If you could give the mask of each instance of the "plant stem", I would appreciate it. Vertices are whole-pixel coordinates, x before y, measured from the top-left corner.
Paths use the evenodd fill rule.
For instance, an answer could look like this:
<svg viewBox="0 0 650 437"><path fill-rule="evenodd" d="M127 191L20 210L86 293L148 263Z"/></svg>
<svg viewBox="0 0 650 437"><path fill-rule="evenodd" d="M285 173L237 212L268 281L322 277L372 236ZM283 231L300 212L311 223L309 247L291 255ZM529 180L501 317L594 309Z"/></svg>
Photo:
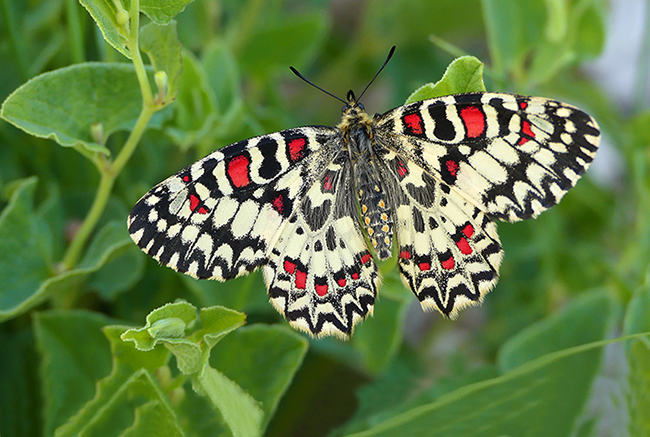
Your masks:
<svg viewBox="0 0 650 437"><path fill-rule="evenodd" d="M130 14L130 35L128 46L133 58L133 62L143 97L143 107L135 125L124 145L113 162L107 162L103 157L99 156L94 161L100 171L100 182L92 205L80 228L66 252L62 261L64 269L70 269L77 265L83 249L102 215L112 191L116 179L132 155L146 129L148 123L155 112L163 107L162 103L154 101L144 65L140 54L138 41L139 23L139 0L132 0Z"/></svg>

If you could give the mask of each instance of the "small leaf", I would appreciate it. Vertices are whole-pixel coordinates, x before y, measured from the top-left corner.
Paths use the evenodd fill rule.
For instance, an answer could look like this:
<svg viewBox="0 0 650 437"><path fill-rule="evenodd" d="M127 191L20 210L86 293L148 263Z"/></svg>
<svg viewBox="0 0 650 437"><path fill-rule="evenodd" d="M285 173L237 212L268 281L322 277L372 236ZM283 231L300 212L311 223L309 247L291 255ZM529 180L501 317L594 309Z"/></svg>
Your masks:
<svg viewBox="0 0 650 437"><path fill-rule="evenodd" d="M128 326L116 325L105 326L103 332L110 342L112 354L116 363L114 367L117 365L129 367L132 371L144 368L150 371L154 371L167 363L170 355L169 351L162 345L157 345L153 350L143 351L137 350L131 342L125 342L121 337L129 328Z"/></svg>
<svg viewBox="0 0 650 437"><path fill-rule="evenodd" d="M216 409L221 412L223 418L235 437L257 437L261 435L261 427L264 414L257 401L241 389L238 385L218 371L206 365L193 383L196 390L208 398Z"/></svg>
<svg viewBox="0 0 650 437"><path fill-rule="evenodd" d="M447 68L442 78L434 84L430 83L421 87L411 94L406 101L406 104L422 100L429 99L454 94L486 91L482 76L483 72L483 63L476 58L471 56L464 56L454 60Z"/></svg>
<svg viewBox="0 0 650 437"><path fill-rule="evenodd" d="M108 155L110 151L102 144L96 144L92 128L101 122L104 140L117 130L131 130L142 109L142 100L140 90L133 66L127 64L85 63L75 65L39 75L15 90L4 102L0 111L0 116L31 135L52 139L65 147L81 146L90 151L102 153ZM164 112L154 115L151 124L158 127L168 114Z"/></svg>
<svg viewBox="0 0 650 437"><path fill-rule="evenodd" d="M200 310L200 317L204 327L191 336L198 341L202 339L211 348L222 338L226 335L244 324L247 316L243 313L220 306L207 307Z"/></svg>
<svg viewBox="0 0 650 437"><path fill-rule="evenodd" d="M178 14L184 10L186 6L195 0L142 0L140 3L140 10L156 23L164 25L168 23Z"/></svg>
<svg viewBox="0 0 650 437"><path fill-rule="evenodd" d="M156 72L165 72L168 80L168 87L164 97L165 101L172 101L177 95L181 76L182 66L181 45L178 39L175 21L171 21L169 24L161 25L154 23L150 23L141 28L140 43L142 51L147 53Z"/></svg>
<svg viewBox="0 0 650 437"><path fill-rule="evenodd" d="M163 343L171 339L175 340L183 336L187 325L197 319L196 308L187 302L179 302L167 304L150 312L147 317L145 326L141 328L136 328L130 329L123 333L121 337L123 341L133 341L137 349L143 351L147 351L151 350L159 343Z"/></svg>
<svg viewBox="0 0 650 437"><path fill-rule="evenodd" d="M190 51L183 50L183 69L180 81L180 90L176 97L176 103L174 107L174 119L172 125L165 128L165 132L181 149L185 150L207 135L217 116L213 91L208 84L207 78L201 64Z"/></svg>
<svg viewBox="0 0 650 437"><path fill-rule="evenodd" d="M126 46L129 38L129 15L128 8L130 2L126 3L120 1L104 0L79 0L80 4L86 9L97 24L105 40L119 52L131 60L132 56Z"/></svg>
<svg viewBox="0 0 650 437"><path fill-rule="evenodd" d="M241 99L240 78L237 61L231 51L229 45L222 41L216 41L207 47L201 60L204 69L206 73L208 83L213 91L215 96L216 105L219 111L223 114L233 105L235 100Z"/></svg>

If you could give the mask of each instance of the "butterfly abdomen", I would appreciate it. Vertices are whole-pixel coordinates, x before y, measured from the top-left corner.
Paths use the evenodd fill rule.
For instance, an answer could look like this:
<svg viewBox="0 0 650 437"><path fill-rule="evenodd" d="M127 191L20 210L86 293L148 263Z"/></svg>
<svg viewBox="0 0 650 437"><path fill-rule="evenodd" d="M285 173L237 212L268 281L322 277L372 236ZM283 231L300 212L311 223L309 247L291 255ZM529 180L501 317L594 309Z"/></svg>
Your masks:
<svg viewBox="0 0 650 437"><path fill-rule="evenodd" d="M355 180L361 214L361 219L370 241L380 260L390 258L393 235L393 221L391 208L386 194L387 192L377 170L377 165L382 165L376 160L378 159L372 146L371 137L367 130L361 127L357 127L350 133L348 141L353 161Z"/></svg>

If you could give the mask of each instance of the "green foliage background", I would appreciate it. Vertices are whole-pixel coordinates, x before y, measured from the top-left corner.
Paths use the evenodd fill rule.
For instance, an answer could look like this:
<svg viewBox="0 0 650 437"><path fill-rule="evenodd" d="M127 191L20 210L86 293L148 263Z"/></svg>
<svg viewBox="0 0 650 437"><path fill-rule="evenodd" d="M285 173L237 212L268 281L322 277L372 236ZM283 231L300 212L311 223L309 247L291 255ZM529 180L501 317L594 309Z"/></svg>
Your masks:
<svg viewBox="0 0 650 437"><path fill-rule="evenodd" d="M650 111L635 107L624 115L578 68L602 52L608 9L599 0L407 0L403 1L183 0L49 0L22 2L0 0L0 98L3 102L0 137L0 433L3 437L42 435L233 435L237 436L382 435L463 436L650 435L650 214ZM400 283L394 260L380 265L384 279L374 316L358 327L351 341L313 340L292 331L270 305L259 273L225 283L199 282L162 267L141 253L129 238L124 224L131 206L153 185L211 151L243 138L300 125L338 123L340 104L304 84L289 72L290 64L323 88L343 97L349 88L361 91L394 44L397 53L363 100L370 113L381 112L415 98L481 88L482 65L472 57L457 61L444 81L436 84L453 58L471 54L484 62L487 90L545 96L576 104L596 117L608 141L623 157L623 175L608 187L586 175L558 206L535 221L498 225L506 255L499 284L481 307L464 311L456 322L421 312L410 292Z"/></svg>

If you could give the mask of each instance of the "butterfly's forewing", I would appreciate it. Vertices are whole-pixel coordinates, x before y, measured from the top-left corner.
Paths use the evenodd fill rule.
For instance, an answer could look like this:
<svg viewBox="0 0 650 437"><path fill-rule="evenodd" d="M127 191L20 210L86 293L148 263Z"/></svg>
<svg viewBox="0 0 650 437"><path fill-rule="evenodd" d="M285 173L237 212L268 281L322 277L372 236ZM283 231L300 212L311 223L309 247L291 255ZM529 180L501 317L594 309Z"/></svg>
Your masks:
<svg viewBox="0 0 650 437"><path fill-rule="evenodd" d="M455 95L413 103L389 111L377 120L377 129L382 135L376 141L385 143L406 159L411 160L451 188L454 195L464 197L493 218L514 221L535 217L558 202L588 168L598 147L600 131L594 119L575 107L548 99L493 93L476 93Z"/></svg>
<svg viewBox="0 0 650 437"><path fill-rule="evenodd" d="M134 207L129 217L128 228L132 238L141 249L164 265L197 278L226 280L254 270L267 260L273 246L302 199L310 183L316 176L309 169L324 168L332 158L324 146L337 132L331 127L306 127L287 130L253 138L233 144L209 155L162 182L142 197Z"/></svg>

